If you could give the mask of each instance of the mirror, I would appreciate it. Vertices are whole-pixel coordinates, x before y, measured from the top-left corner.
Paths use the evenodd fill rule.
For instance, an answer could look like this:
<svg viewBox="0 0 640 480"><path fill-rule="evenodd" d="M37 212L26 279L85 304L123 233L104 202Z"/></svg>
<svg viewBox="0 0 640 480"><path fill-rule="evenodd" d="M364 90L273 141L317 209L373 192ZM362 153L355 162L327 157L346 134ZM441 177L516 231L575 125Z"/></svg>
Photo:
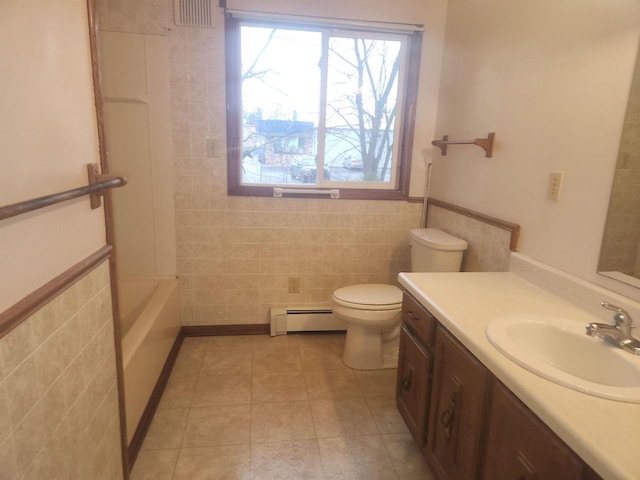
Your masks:
<svg viewBox="0 0 640 480"><path fill-rule="evenodd" d="M640 288L640 48L636 62L621 139L607 218L598 267L598 273L634 286Z"/></svg>

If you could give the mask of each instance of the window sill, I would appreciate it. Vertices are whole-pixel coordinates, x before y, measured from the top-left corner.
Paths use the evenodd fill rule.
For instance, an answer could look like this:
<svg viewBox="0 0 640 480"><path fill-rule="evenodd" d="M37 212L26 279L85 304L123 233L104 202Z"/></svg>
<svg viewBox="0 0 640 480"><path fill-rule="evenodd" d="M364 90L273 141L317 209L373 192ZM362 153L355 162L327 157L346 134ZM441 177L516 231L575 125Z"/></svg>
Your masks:
<svg viewBox="0 0 640 480"><path fill-rule="evenodd" d="M408 201L408 196L399 190L361 189L339 188L340 199L367 200L392 200L397 201L401 200ZM273 186L236 186L228 189L228 195L235 196L273 197ZM297 193L287 193L285 198L320 198L330 200L335 200L323 193L319 192L318 194L308 193L301 194Z"/></svg>

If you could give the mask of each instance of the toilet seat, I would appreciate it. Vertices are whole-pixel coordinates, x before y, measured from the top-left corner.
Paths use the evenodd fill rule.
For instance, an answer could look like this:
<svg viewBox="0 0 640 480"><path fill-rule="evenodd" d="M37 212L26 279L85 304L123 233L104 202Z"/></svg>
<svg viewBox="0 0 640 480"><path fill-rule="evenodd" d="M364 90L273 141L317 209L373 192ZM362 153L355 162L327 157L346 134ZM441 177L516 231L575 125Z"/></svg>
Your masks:
<svg viewBox="0 0 640 480"><path fill-rule="evenodd" d="M402 305L402 291L398 288L392 285L380 284L360 284L340 288L334 291L332 299L336 304L349 308L360 310L394 310L401 309Z"/></svg>

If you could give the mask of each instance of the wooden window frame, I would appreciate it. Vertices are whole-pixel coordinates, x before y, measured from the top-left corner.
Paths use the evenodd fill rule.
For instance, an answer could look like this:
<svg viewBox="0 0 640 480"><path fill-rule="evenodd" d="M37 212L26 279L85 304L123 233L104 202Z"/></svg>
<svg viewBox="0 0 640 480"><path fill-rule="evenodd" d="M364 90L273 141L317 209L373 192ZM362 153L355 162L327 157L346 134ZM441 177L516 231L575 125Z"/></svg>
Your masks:
<svg viewBox="0 0 640 480"><path fill-rule="evenodd" d="M272 197L274 189L272 185L242 185L241 180L242 131L241 92L240 35L240 21L230 16L225 16L225 34L226 46L225 50L227 143L227 172L228 194L234 196L253 196ZM408 200L414 135L415 115L419 82L419 61L407 61L405 87L401 122L402 128L398 158L398 186L394 189L339 188L341 199L402 200ZM416 31L408 36L407 59L419 59L421 55L422 32ZM286 196L312 198L328 198L320 193L318 194L289 194ZM285 184L281 188L288 188Z"/></svg>

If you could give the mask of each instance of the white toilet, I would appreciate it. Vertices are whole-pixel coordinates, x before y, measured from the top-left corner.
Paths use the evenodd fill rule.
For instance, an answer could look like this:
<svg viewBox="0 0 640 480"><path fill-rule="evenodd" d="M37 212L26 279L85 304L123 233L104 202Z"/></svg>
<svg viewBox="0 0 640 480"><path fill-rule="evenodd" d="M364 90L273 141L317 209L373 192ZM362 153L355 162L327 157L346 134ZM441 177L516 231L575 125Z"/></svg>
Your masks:
<svg viewBox="0 0 640 480"><path fill-rule="evenodd" d="M342 361L348 366L355 369L368 370L397 367L398 357L398 342L402 303L402 291L394 285L374 284L363 284L344 287L335 290L332 297L332 309L335 316L347 324L347 337ZM459 272L463 253L467 248L467 242L440 230L431 228L411 230L411 268L413 272Z"/></svg>

